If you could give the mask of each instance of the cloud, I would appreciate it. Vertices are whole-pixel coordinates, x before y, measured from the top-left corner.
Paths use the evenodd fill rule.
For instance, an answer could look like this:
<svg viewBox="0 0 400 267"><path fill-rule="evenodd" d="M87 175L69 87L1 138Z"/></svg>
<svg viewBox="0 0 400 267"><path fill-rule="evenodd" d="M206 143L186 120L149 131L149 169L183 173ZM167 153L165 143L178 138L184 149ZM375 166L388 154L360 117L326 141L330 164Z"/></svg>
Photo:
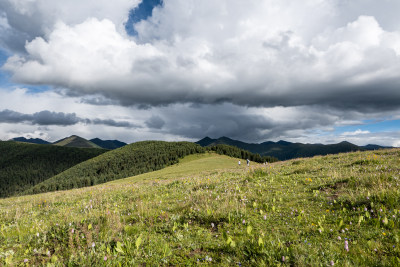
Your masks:
<svg viewBox="0 0 400 267"><path fill-rule="evenodd" d="M111 119L103 120L100 119L88 120L89 119L85 120L89 123L91 123L97 125L103 125L115 127L135 128L140 128L142 127L136 124L133 124L127 121L116 121Z"/></svg>
<svg viewBox="0 0 400 267"><path fill-rule="evenodd" d="M1 42L9 49L15 51L24 51L24 46L26 41L31 41L37 37L42 37L50 33L57 22L62 21L70 25L81 23L90 17L100 19L107 19L111 21L119 27L123 31L123 23L128 20L128 14L130 9L135 7L139 4L139 0L117 0L113 1L101 0L96 1L84 0L71 0L63 2L48 0L37 0L33 1L19 0L2 0L0 3L0 9L5 15L0 21L6 19L8 27L1 29L0 23Z"/></svg>
<svg viewBox="0 0 400 267"><path fill-rule="evenodd" d="M356 136L370 134L370 131L364 131L359 129L353 132L343 132L341 135L345 137L350 136Z"/></svg>
<svg viewBox="0 0 400 267"><path fill-rule="evenodd" d="M374 16L359 16L338 26L334 11L338 11L339 2L311 0L305 2L283 1L253 1L244 5L240 0L215 2L210 0L171 0L154 9L151 17L134 25L138 35L134 38L128 37L118 29L118 24L109 19L90 18L80 23L73 24L59 21L46 36L37 37L26 44L27 55L16 55L8 59L3 68L11 72L15 81L31 84L48 84L69 89L71 93L82 96L96 94L118 102L123 105L139 105L158 106L179 103L200 103L207 104L230 103L242 106L260 107L317 105L370 112L380 108L394 109L400 100L400 92L397 88L400 78L400 31L389 31L384 29Z"/></svg>
<svg viewBox="0 0 400 267"><path fill-rule="evenodd" d="M80 123L99 125L103 125L115 127L136 128L140 128L141 126L131 123L127 121L116 121L112 119L86 119L80 118L74 113L53 112L46 110L34 113L35 114L25 114L7 109L0 112L0 123L30 123L33 125L49 126L50 125L63 126L67 126L74 125Z"/></svg>
<svg viewBox="0 0 400 267"><path fill-rule="evenodd" d="M35 125L60 125L64 126L73 125L79 122L80 120L75 113L71 113L67 114L61 112L57 112L43 111L32 114L25 114L5 109L7 110L0 111L0 123L14 123L29 122Z"/></svg>
<svg viewBox="0 0 400 267"><path fill-rule="evenodd" d="M290 0L252 0L245 3L240 0L169 0L154 9L151 17L129 26L137 32L137 36L127 36L124 24L128 18L128 12L140 2L131 0L107 1L81 1L75 0L63 2L46 0L27 1L17 0L0 1L0 45L15 51L2 68L9 72L15 82L33 85L48 85L55 90L29 97L25 93L15 91L8 99L0 90L0 103L4 113L3 120L40 124L51 120L51 114L41 121L32 119L40 102L41 109L56 110L67 116L72 109L80 117L64 117L65 122L80 121L74 126L85 125L87 133L101 131L109 136L116 134L131 141L151 138L192 140L209 135L213 137L227 136L253 142L279 139L326 142L343 138L330 135L337 126L362 124L367 119L390 118L399 114L400 89L400 31L397 11L400 7L400 2L396 0L379 1L367 0L298 1ZM388 134L383 140L393 143L392 135ZM376 133L362 135L372 141ZM21 107L21 99L29 99L29 103ZM362 142L357 135L347 137Z"/></svg>
<svg viewBox="0 0 400 267"><path fill-rule="evenodd" d="M165 125L165 121L160 117L158 116L152 116L152 117L148 119L145 123L149 128L156 129L160 129Z"/></svg>

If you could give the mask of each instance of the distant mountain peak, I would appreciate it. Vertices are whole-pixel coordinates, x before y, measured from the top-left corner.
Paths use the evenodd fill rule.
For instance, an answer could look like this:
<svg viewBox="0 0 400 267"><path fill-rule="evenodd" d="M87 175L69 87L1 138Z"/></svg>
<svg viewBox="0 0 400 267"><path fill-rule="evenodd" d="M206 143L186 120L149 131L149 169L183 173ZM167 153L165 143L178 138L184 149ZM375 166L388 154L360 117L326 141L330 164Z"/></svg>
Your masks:
<svg viewBox="0 0 400 267"><path fill-rule="evenodd" d="M53 143L53 145L69 147L88 148L101 148L101 147L90 141L76 135L71 135L71 136L57 141Z"/></svg>
<svg viewBox="0 0 400 267"><path fill-rule="evenodd" d="M120 140L103 140L99 138L93 138L95 139L91 139L90 141L99 146L106 149L116 149L124 146L128 144L127 143L119 141Z"/></svg>
<svg viewBox="0 0 400 267"><path fill-rule="evenodd" d="M281 140L277 142L277 144L284 145L288 145L293 144L293 143L282 140Z"/></svg>
<svg viewBox="0 0 400 267"><path fill-rule="evenodd" d="M21 137L17 137L10 140L12 140L12 141L28 143L37 144L50 144L50 142L44 140L39 138L29 138Z"/></svg>

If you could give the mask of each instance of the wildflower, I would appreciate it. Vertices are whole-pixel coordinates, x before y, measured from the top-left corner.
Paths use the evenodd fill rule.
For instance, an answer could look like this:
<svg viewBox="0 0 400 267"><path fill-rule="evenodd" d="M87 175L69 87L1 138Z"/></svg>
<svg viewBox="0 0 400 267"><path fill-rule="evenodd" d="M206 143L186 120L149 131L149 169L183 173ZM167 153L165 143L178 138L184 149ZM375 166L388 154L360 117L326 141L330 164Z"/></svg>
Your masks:
<svg viewBox="0 0 400 267"><path fill-rule="evenodd" d="M39 237L39 233L36 233L36 236Z"/></svg>
<svg viewBox="0 0 400 267"><path fill-rule="evenodd" d="M332 259L330 262L331 267L332 266L334 266L334 261Z"/></svg>
<svg viewBox="0 0 400 267"><path fill-rule="evenodd" d="M348 252L349 251L348 242L346 239L345 244L344 246L346 251Z"/></svg>
<svg viewBox="0 0 400 267"><path fill-rule="evenodd" d="M74 233L74 229L73 230L72 228L71 233Z"/></svg>
<svg viewBox="0 0 400 267"><path fill-rule="evenodd" d="M285 256L282 256L282 262L285 262Z"/></svg>
<svg viewBox="0 0 400 267"><path fill-rule="evenodd" d="M342 237L338 236L338 240L341 240L341 238Z"/></svg>
<svg viewBox="0 0 400 267"><path fill-rule="evenodd" d="M107 261L107 256L104 256L104 261Z"/></svg>
<svg viewBox="0 0 400 267"><path fill-rule="evenodd" d="M264 214L264 220L268 219L267 218L266 214L265 216Z"/></svg>
<svg viewBox="0 0 400 267"><path fill-rule="evenodd" d="M211 223L212 228L214 228L215 224L214 226L214 223Z"/></svg>
<svg viewBox="0 0 400 267"><path fill-rule="evenodd" d="M95 247L95 243L93 241L92 246L93 249Z"/></svg>
<svg viewBox="0 0 400 267"><path fill-rule="evenodd" d="M244 219L243 219L242 223L245 224L246 223Z"/></svg>
<svg viewBox="0 0 400 267"><path fill-rule="evenodd" d="M385 236L386 236L386 233L385 232L381 233Z"/></svg>
<svg viewBox="0 0 400 267"><path fill-rule="evenodd" d="M24 259L24 263L27 263L28 261L28 259Z"/></svg>

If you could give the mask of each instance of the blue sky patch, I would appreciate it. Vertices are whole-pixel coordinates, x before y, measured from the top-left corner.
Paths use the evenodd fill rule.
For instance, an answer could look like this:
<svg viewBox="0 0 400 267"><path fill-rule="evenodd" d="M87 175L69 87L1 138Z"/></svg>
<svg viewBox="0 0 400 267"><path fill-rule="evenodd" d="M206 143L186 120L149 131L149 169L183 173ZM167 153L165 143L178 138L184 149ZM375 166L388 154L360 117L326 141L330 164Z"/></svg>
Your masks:
<svg viewBox="0 0 400 267"><path fill-rule="evenodd" d="M131 10L129 14L129 18L125 25L126 30L129 35L136 36L137 34L136 30L134 28L134 24L135 24L143 20L145 20L152 15L152 12L154 8L162 4L162 0L143 0L139 5L139 6L134 9Z"/></svg>
<svg viewBox="0 0 400 267"><path fill-rule="evenodd" d="M358 130L364 131L368 131L372 133L375 133L385 131L399 131L400 129L400 120L392 120L376 121L368 120L363 122L365 124L339 127L336 128L335 133L340 134L344 133L345 132L354 132Z"/></svg>

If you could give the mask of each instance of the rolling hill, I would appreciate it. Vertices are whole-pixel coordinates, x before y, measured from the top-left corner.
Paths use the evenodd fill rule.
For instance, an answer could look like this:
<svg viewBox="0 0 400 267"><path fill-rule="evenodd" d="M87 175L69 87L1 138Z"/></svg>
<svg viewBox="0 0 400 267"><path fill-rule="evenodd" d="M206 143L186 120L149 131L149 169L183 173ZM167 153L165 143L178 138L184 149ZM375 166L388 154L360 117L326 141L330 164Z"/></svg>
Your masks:
<svg viewBox="0 0 400 267"><path fill-rule="evenodd" d="M60 140L59 140L53 143L53 145L58 146L70 147L89 148L102 148L98 145L97 145L90 141L78 136L74 135L71 136Z"/></svg>
<svg viewBox="0 0 400 267"><path fill-rule="evenodd" d="M54 265L77 266L190 266L194 265L237 266L400 266L399 238L400 234L400 195L398 173L400 169L400 149L385 150L358 152L293 160L265 165L237 166L237 159L208 153L191 155L182 159L178 164L156 171L87 188L6 199L0 199L0 265L9 266L29 265L34 266Z"/></svg>
<svg viewBox="0 0 400 267"><path fill-rule="evenodd" d="M84 187L104 183L110 181L156 170L161 169L167 166L177 163L179 159L187 155L198 153L204 153L205 149L196 144L188 142L173 142L151 141L145 141L128 145L108 152L79 164L25 191L24 194L34 194L38 193Z"/></svg>
<svg viewBox="0 0 400 267"><path fill-rule="evenodd" d="M179 159L186 155L210 152L214 152L221 155L225 155L242 159L249 159L253 162L265 163L266 162L274 162L278 159L271 157L264 157L232 146L224 145L218 145L205 148L190 142L173 142L151 141L144 141L131 144L108 152L74 166L27 190L23 194L35 194L39 193L85 187L127 177L134 175L161 169L172 164L177 163Z"/></svg>
<svg viewBox="0 0 400 267"><path fill-rule="evenodd" d="M324 145L322 144L311 144L293 143L284 141L272 142L270 141L258 144L247 143L231 139L227 137L223 137L216 139L212 139L207 137L195 142L203 147L212 146L218 144L224 144L234 146L264 156L270 156L278 158L280 160L285 160L304 157L312 157L318 155L324 155L333 154L356 151L372 150L386 148L376 145L370 145L363 147L358 146L345 141L337 144Z"/></svg>
<svg viewBox="0 0 400 267"><path fill-rule="evenodd" d="M49 145L28 144L11 141L0 141L0 197L6 197L19 194L33 186L79 163L104 153L107 150L101 149L85 149L64 147L60 147Z"/></svg>

